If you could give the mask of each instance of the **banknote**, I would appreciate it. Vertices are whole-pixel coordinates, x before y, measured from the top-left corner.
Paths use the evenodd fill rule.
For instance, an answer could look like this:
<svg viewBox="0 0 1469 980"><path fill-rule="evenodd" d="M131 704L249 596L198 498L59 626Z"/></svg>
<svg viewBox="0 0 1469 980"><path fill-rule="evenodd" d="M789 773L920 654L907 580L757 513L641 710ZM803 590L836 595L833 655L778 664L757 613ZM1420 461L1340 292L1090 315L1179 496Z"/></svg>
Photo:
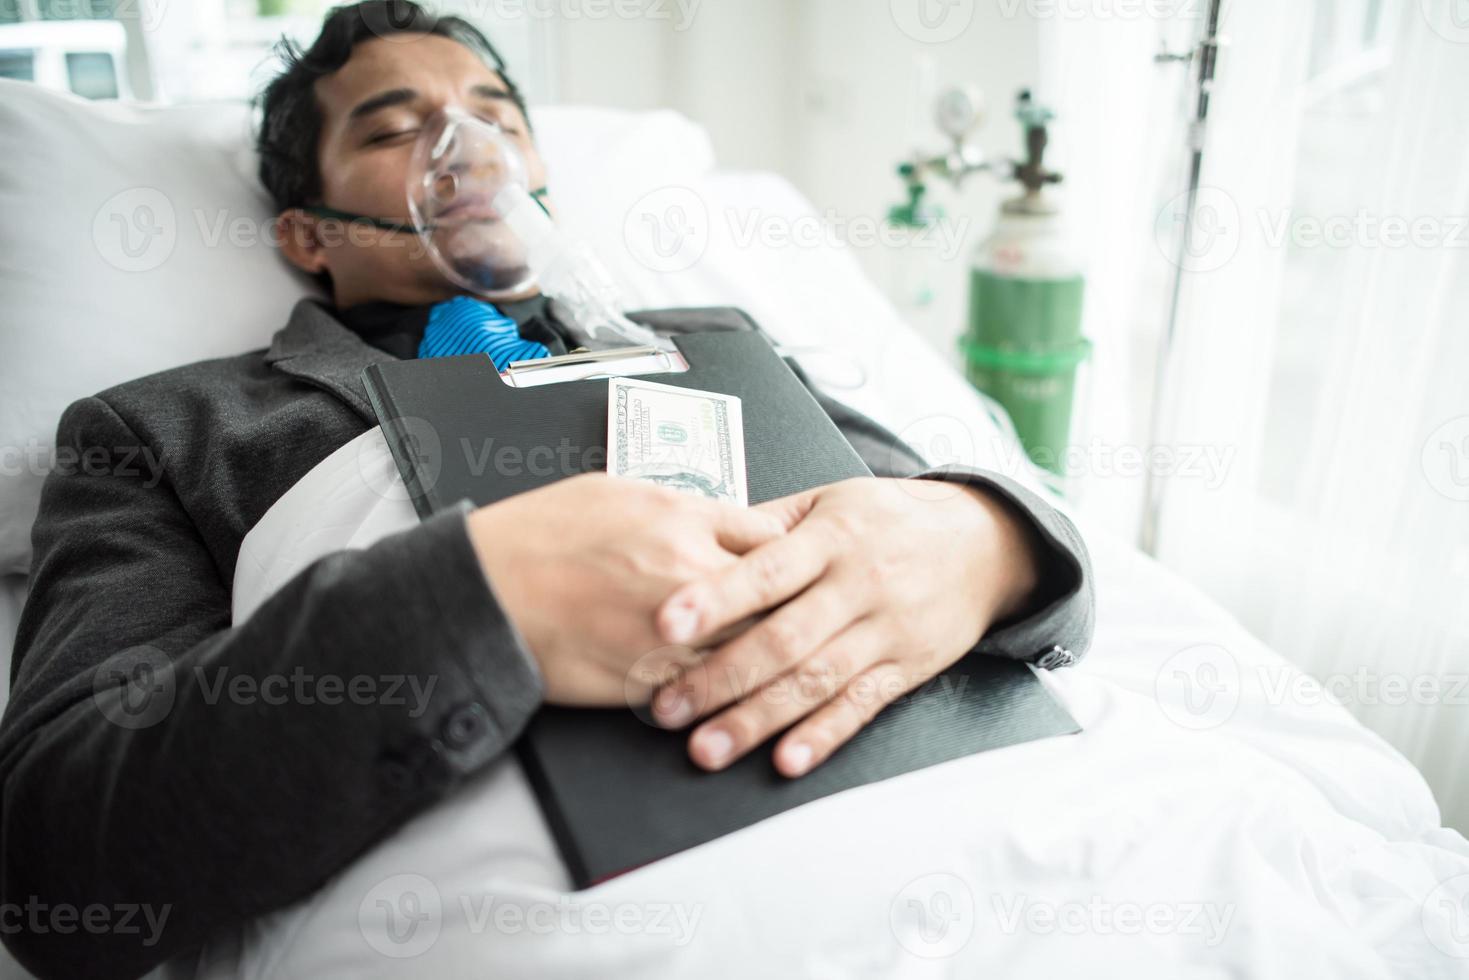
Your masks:
<svg viewBox="0 0 1469 980"><path fill-rule="evenodd" d="M608 416L608 472L613 475L649 481L706 497L746 505L748 501L741 402L739 397L629 378L609 379Z"/></svg>

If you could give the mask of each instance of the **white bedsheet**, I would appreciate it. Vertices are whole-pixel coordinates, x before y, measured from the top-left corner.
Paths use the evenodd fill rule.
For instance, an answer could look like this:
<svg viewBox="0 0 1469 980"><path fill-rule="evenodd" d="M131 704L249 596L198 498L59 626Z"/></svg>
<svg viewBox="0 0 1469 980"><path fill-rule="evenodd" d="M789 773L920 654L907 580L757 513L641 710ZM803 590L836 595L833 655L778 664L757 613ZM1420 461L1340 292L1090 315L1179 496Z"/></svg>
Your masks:
<svg viewBox="0 0 1469 980"><path fill-rule="evenodd" d="M574 893L516 762L503 760L453 798L409 823L308 901L253 925L210 951L209 976L660 977L712 976L1197 977L1464 977L1469 970L1469 843L1440 824L1431 792L1410 764L1336 705L1277 693L1297 674L1199 594L1132 551L1093 535L1100 613L1094 649L1079 667L1042 676L1086 730L1081 734L990 752L827 798L580 893ZM239 619L315 557L341 547L362 547L415 521L379 432L373 430L324 461L269 512L242 548L234 597Z"/></svg>
<svg viewBox="0 0 1469 980"><path fill-rule="evenodd" d="M1131 550L1091 533L1101 612L1094 649L1078 667L1042 676L1086 729L1082 734L979 755L822 800L581 893L566 895L566 875L517 766L507 760L365 856L312 898L213 943L196 972L205 977L431 976L484 978L617 976L962 977L1469 977L1469 844L1440 823L1429 789L1405 760L1334 705L1278 693L1298 675L1203 597ZM734 240L752 216L795 219L812 212L788 184L770 176L711 175L694 186L658 192L709 217L701 259L680 272L638 264L622 244L624 212L631 227L639 207L601 199L559 201L569 215L616 212L581 229L624 282L633 307L713 303L742 304L783 343L843 351L808 365L835 385L863 377L859 389L832 391L906 437L931 459L997 466L1019 477L1013 445L1001 438L968 387L909 332L848 256L827 248L754 248ZM313 558L340 547L361 547L414 521L376 431L335 453L278 504L245 543L236 584L236 615L243 615Z"/></svg>
<svg viewBox="0 0 1469 980"><path fill-rule="evenodd" d="M207 976L664 977L704 976L883 977L1453 977L1469 974L1469 843L1443 828L1429 790L1412 766L1338 707L1312 697L1280 695L1302 676L1248 635L1214 604L1131 549L1091 532L1100 604L1095 648L1077 668L1041 675L1086 729L1082 734L987 753L828 798L580 893L566 894L567 877L517 764L505 760L453 799L416 819L304 904L268 918L213 949ZM745 306L781 343L843 352L807 363L838 395L911 441L932 460L988 465L1025 479L1016 454L966 385L902 323L850 256L829 248L749 247L736 234L752 215L798 219L812 209L785 181L767 175L711 175L690 188L668 188L627 211L629 225L667 199L709 220L701 258L677 273L633 261L618 220L579 228L627 286L633 308L728 302ZM328 459L274 508L244 543L236 583L236 616L243 615L318 554L367 544L415 522L381 438L374 430ZM605 201L562 201L568 215L589 214Z"/></svg>

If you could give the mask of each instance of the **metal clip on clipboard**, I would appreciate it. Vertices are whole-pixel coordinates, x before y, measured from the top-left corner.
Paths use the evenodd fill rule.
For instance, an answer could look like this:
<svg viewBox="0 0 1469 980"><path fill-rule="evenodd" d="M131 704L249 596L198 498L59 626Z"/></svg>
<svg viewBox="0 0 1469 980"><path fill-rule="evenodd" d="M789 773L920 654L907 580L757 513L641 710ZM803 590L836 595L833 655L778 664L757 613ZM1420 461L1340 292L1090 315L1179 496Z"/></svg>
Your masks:
<svg viewBox="0 0 1469 980"><path fill-rule="evenodd" d="M526 388L571 381L650 374L681 373L689 370L689 364L681 352L652 345L645 345L594 351L583 351L544 358L511 362L500 376L503 382L511 387Z"/></svg>
<svg viewBox="0 0 1469 980"><path fill-rule="evenodd" d="M619 376L626 377L662 373L683 373L690 367L682 352L651 345L644 345L596 351L585 351L536 359L511 362L500 376L511 387L526 388L569 381ZM799 360L812 355L824 355L850 367L847 375L843 376L809 363L802 364L823 387L834 390L848 390L862 387L867 379L865 368L856 357L848 353L817 347L793 347L778 345L775 350L781 357ZM600 365L609 365L605 370L599 370Z"/></svg>

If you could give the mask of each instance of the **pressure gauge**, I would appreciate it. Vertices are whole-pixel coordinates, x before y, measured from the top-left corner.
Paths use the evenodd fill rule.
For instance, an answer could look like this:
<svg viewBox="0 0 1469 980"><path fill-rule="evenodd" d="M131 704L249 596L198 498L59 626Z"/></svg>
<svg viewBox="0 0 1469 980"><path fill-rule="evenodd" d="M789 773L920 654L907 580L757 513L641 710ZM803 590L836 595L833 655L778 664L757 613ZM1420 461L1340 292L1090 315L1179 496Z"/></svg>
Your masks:
<svg viewBox="0 0 1469 980"><path fill-rule="evenodd" d="M935 109L936 122L941 131L956 141L960 141L976 129L982 120L983 112L983 98L980 91L973 87L955 87L944 92L938 97Z"/></svg>

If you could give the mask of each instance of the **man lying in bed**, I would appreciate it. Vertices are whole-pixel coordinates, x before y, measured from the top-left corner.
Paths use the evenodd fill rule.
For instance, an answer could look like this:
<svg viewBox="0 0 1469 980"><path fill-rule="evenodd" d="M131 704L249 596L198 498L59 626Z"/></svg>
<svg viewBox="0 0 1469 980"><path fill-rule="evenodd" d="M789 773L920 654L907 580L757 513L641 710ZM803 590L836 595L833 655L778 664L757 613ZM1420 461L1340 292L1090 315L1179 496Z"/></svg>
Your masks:
<svg viewBox="0 0 1469 980"><path fill-rule="evenodd" d="M952 468L936 473L878 426L829 400L821 401L876 474L748 510L605 475L579 476L480 510L446 513L364 551L335 554L312 565L246 621L231 625L231 586L241 540L275 501L327 455L376 424L358 377L368 363L417 356L432 309L456 295L437 268L393 230L331 236L311 206L406 219L402 189L416 130L431 113L452 105L498 123L520 146L536 188L545 178L520 97L486 40L462 21L433 20L404 2L334 10L315 45L272 83L263 98L260 177L278 204L287 258L329 281L335 305L301 302L268 350L189 366L123 385L70 407L57 437L95 464L49 478L35 529L32 589L15 648L11 698L0 735L4 833L3 902L65 907L142 906L163 919L154 929L5 929L6 941L26 966L45 976L134 975L231 925L304 897L383 837L499 758L541 703L624 704L627 671L641 656L664 645L712 646L705 669L654 700L656 717L672 729L694 723L688 750L698 765L717 770L782 731L772 764L792 778L817 766L886 704L971 652L1064 667L1086 650L1094 614L1086 551L1069 521L1003 476ZM422 699L233 698L206 683L222 665L264 693L303 667L317 678L399 675L410 662ZM534 291L502 305L523 338L563 353L572 335ZM119 465L142 451L162 461L162 480ZM754 626L714 644L710 637L766 611ZM681 327L696 330L719 315L689 313Z"/></svg>

